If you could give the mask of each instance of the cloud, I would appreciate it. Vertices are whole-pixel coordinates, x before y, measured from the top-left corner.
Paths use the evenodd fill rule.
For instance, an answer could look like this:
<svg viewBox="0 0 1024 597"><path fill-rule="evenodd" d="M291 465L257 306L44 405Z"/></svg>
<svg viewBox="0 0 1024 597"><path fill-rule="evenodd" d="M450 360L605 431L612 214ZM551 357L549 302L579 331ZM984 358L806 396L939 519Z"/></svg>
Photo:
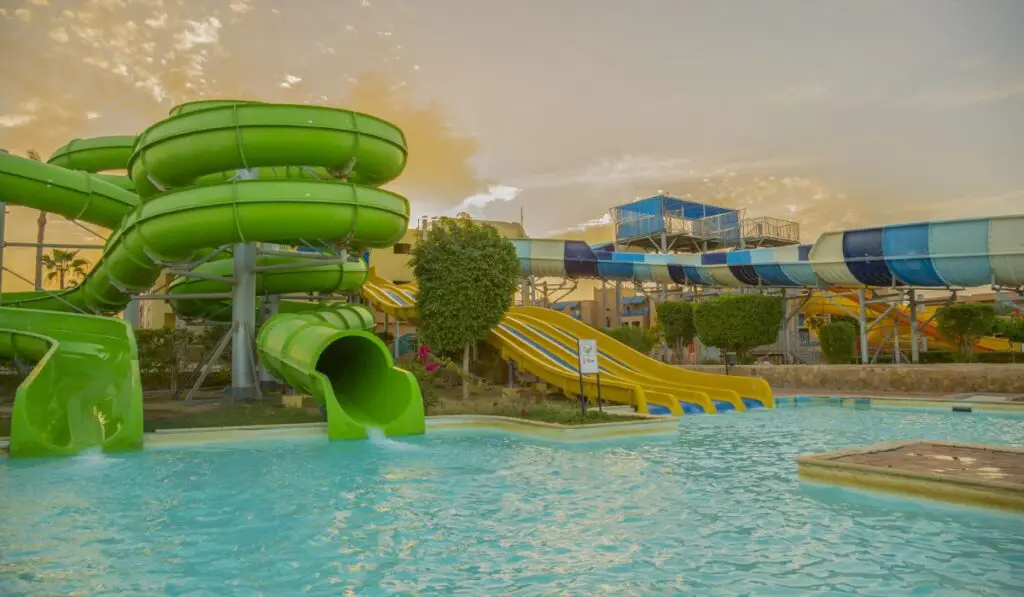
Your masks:
<svg viewBox="0 0 1024 597"><path fill-rule="evenodd" d="M13 13L15 18L25 23L30 23L32 20L32 14L30 10L24 8L20 8L13 11Z"/></svg>
<svg viewBox="0 0 1024 597"><path fill-rule="evenodd" d="M199 21L195 21L191 20L187 21L189 27L184 31L175 35L176 42L175 48L179 50L189 50L200 45L213 45L218 43L219 37L219 31L222 27L221 22L215 17L211 16Z"/></svg>
<svg viewBox="0 0 1024 597"><path fill-rule="evenodd" d="M506 203L516 198L523 191L520 188L507 185L491 185L486 192L474 194L464 199L457 205L448 210L449 215L456 215L461 212L476 213L473 215L479 215L486 206L495 203Z"/></svg>
<svg viewBox="0 0 1024 597"><path fill-rule="evenodd" d="M27 125L35 122L38 118L38 114L41 104L40 99L37 98L20 103L15 112L4 114L0 114L0 128L15 128Z"/></svg>
<svg viewBox="0 0 1024 597"><path fill-rule="evenodd" d="M820 101L828 98L829 94L828 86L818 83L813 83L804 85L790 87L773 92L767 95L767 99L772 102L791 104L813 102Z"/></svg>
<svg viewBox="0 0 1024 597"><path fill-rule="evenodd" d="M940 108L955 108L986 103L994 103L1016 98L1024 97L1024 81L991 86L957 89L951 89L921 93L910 98L911 103Z"/></svg>
<svg viewBox="0 0 1024 597"><path fill-rule="evenodd" d="M279 87L284 88L291 88L295 85L303 80L302 78L291 74L286 74L283 81L279 85Z"/></svg>
<svg viewBox="0 0 1024 597"><path fill-rule="evenodd" d="M544 236L556 236L563 235L567 233L578 232L584 231L588 229L612 225L612 218L610 212L601 216L567 228L549 231Z"/></svg>
<svg viewBox="0 0 1024 597"><path fill-rule="evenodd" d="M49 31L48 36L59 43L66 43L69 41L70 37L65 27L58 27Z"/></svg>
<svg viewBox="0 0 1024 597"><path fill-rule="evenodd" d="M229 4L229 8L233 11L237 13L244 14L254 9L251 0L234 0Z"/></svg>

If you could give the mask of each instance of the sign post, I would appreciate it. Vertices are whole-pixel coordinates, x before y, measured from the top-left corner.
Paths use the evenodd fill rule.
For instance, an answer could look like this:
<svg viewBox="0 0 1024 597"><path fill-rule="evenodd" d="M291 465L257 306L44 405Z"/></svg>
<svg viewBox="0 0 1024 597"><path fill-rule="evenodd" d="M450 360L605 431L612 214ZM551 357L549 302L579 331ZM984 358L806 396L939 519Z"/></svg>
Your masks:
<svg viewBox="0 0 1024 597"><path fill-rule="evenodd" d="M584 390L584 376L588 374L597 374L598 405L601 410L600 383L597 343L595 339L584 339L580 338L578 341L578 368L580 381L581 401L581 408L584 415L586 414L586 406L587 402Z"/></svg>

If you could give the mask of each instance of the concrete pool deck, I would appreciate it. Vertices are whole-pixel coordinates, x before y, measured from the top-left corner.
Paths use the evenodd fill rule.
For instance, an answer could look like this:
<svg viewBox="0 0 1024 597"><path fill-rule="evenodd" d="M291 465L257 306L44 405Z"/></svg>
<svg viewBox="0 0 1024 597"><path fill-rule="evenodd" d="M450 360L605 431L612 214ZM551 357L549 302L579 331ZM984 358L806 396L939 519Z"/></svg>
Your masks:
<svg viewBox="0 0 1024 597"><path fill-rule="evenodd" d="M796 457L800 478L812 481L911 495L955 503L1024 512L1024 449L1011 446L918 440L905 440Z"/></svg>

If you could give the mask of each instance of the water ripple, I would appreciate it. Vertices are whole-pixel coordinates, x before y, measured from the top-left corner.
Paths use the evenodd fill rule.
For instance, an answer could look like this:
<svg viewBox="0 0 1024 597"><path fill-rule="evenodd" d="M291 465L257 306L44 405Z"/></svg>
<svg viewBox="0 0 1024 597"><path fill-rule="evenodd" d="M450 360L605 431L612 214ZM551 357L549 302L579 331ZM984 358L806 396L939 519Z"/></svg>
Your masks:
<svg viewBox="0 0 1024 597"><path fill-rule="evenodd" d="M678 437L563 447L500 436L447 435L392 441L340 443L273 441L74 459L0 463L0 595L346 595L670 595L1024 595L1024 518L798 482L794 455L909 436L1024 444L1024 421L1009 418L867 411L822 407L683 419Z"/></svg>

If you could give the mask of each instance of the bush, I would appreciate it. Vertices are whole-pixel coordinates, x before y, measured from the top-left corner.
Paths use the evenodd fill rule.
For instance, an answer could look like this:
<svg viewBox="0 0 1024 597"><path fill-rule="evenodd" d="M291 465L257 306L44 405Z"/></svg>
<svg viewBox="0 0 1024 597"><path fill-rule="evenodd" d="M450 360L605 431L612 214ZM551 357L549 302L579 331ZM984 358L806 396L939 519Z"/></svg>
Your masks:
<svg viewBox="0 0 1024 597"><path fill-rule="evenodd" d="M666 343L670 346L681 361L683 353L683 347L690 344L694 340L695 332L692 303L681 301L672 301L663 303L657 305L657 317Z"/></svg>
<svg viewBox="0 0 1024 597"><path fill-rule="evenodd" d="M993 333L1000 334L1006 337L1009 341L1016 342L1024 342L1024 317L1000 317L995 320L993 328Z"/></svg>
<svg viewBox="0 0 1024 597"><path fill-rule="evenodd" d="M990 305L978 304L956 304L940 308L936 314L938 332L952 343L958 346L961 353L966 357L968 361L972 360L974 346L978 338L985 336L992 333L996 320L994 307Z"/></svg>
<svg viewBox="0 0 1024 597"><path fill-rule="evenodd" d="M512 304L517 285L519 262L514 246L489 225L476 223L467 218L441 219L432 226L426 239L415 245L410 263L420 289L417 304L420 316L418 329L424 342L442 354L462 349L463 371L468 374L471 343L485 337L500 321ZM468 397L468 386L463 384L463 395Z"/></svg>
<svg viewBox="0 0 1024 597"><path fill-rule="evenodd" d="M139 358L140 373L145 387L153 389L160 388L176 389L188 364L187 354L189 346L193 339L192 335L188 330L180 329L158 328L160 329L140 329L135 332Z"/></svg>
<svg viewBox="0 0 1024 597"><path fill-rule="evenodd" d="M645 329L634 327L621 327L604 330L607 335L647 356L654 347L658 341L656 333L649 329Z"/></svg>
<svg viewBox="0 0 1024 597"><path fill-rule="evenodd" d="M823 326L818 331L822 351L829 364L848 364L853 360L858 332L857 328L849 322L843 321L834 321Z"/></svg>
<svg viewBox="0 0 1024 597"><path fill-rule="evenodd" d="M717 347L722 350L736 353L740 359L744 359L749 351L756 347L776 343L781 328L784 311L783 300L779 297L751 294L717 296L696 305L694 309L694 322L697 336L705 345Z"/></svg>

